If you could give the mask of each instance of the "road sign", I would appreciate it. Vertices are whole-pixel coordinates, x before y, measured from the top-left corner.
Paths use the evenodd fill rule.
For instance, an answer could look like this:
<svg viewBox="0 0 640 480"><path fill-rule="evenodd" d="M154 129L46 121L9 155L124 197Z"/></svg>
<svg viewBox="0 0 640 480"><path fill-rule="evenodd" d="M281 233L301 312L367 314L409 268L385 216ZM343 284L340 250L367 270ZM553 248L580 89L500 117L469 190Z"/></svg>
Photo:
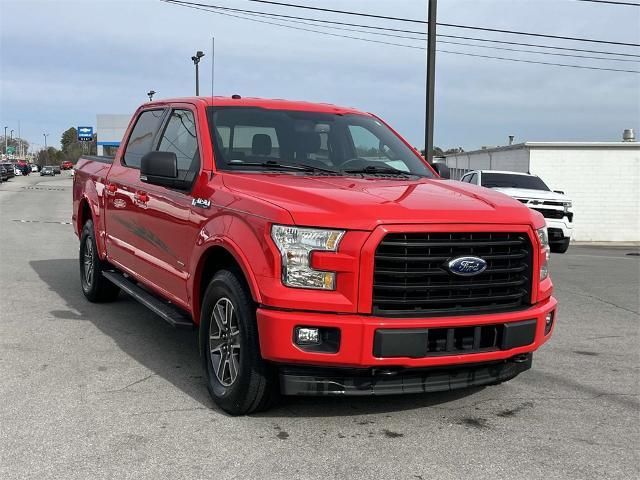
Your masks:
<svg viewBox="0 0 640 480"><path fill-rule="evenodd" d="M8 146L6 152L9 155L13 155L15 152L15 147L13 146Z"/></svg>
<svg viewBox="0 0 640 480"><path fill-rule="evenodd" d="M93 139L93 127L85 126L80 126L77 128L78 136L78 140L81 141L92 141Z"/></svg>

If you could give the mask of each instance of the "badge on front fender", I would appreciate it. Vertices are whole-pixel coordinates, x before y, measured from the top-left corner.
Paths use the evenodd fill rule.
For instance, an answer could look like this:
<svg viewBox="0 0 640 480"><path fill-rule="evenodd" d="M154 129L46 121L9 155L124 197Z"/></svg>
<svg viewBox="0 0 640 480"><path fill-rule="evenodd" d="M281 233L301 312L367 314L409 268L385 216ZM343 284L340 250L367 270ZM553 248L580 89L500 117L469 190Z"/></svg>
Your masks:
<svg viewBox="0 0 640 480"><path fill-rule="evenodd" d="M192 201L192 206L206 209L210 208L211 203L209 200L200 198L194 198Z"/></svg>

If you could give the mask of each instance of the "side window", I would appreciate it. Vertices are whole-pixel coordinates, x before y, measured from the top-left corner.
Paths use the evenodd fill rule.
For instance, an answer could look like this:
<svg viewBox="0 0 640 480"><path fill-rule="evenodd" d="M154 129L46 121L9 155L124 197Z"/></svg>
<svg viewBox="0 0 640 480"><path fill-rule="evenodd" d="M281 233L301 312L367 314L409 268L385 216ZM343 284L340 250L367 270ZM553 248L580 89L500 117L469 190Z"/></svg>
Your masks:
<svg viewBox="0 0 640 480"><path fill-rule="evenodd" d="M472 174L469 180L469 183L476 184L477 186L477 174L475 173L473 174Z"/></svg>
<svg viewBox="0 0 640 480"><path fill-rule="evenodd" d="M464 182L468 183L470 178L470 175L466 175L462 177L460 181L463 182Z"/></svg>
<svg viewBox="0 0 640 480"><path fill-rule="evenodd" d="M198 144L196 134L196 127L193 113L188 110L173 110L163 133L158 149L160 151L172 152L176 154L178 171L187 171L198 169L200 159L198 149Z"/></svg>
<svg viewBox="0 0 640 480"><path fill-rule="evenodd" d="M368 157L375 157L379 158L384 156L380 150L380 139L370 131L360 126L350 124L349 129L356 152L357 156L365 158Z"/></svg>
<svg viewBox="0 0 640 480"><path fill-rule="evenodd" d="M163 116L164 110L151 110L142 112L138 118L129 138L123 158L123 162L126 166L139 169L142 156L151 151L153 147L152 143L155 135L160 125L161 120Z"/></svg>
<svg viewBox="0 0 640 480"><path fill-rule="evenodd" d="M355 155L368 161L373 162L377 161L385 164L390 167L403 171L409 171L410 169L403 161L396 158L393 151L390 147L382 143L381 139L371 131L359 125L349 125L348 129L352 139L353 144L355 148Z"/></svg>

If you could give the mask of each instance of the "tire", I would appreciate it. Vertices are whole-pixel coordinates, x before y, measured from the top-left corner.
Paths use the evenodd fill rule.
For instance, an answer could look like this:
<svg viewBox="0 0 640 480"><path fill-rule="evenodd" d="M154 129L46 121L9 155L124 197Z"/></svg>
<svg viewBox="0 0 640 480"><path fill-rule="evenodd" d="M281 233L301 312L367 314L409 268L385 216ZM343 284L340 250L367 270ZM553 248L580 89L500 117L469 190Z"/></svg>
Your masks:
<svg viewBox="0 0 640 480"><path fill-rule="evenodd" d="M256 319L256 308L241 274L226 270L220 270L209 283L203 298L199 331L200 349L208 390L215 403L226 412L232 415L242 415L267 409L273 401L277 389L273 368L261 358Z"/></svg>
<svg viewBox="0 0 640 480"><path fill-rule="evenodd" d="M108 302L115 300L121 290L102 275L103 271L109 268L107 263L101 260L98 256L93 221L89 219L83 226L80 240L79 259L80 275L82 291L87 299L91 302L97 303Z"/></svg>
<svg viewBox="0 0 640 480"><path fill-rule="evenodd" d="M556 243L554 243L550 244L550 248L551 252L556 253L565 253L568 249L570 242L570 238L566 238L561 241L562 242Z"/></svg>

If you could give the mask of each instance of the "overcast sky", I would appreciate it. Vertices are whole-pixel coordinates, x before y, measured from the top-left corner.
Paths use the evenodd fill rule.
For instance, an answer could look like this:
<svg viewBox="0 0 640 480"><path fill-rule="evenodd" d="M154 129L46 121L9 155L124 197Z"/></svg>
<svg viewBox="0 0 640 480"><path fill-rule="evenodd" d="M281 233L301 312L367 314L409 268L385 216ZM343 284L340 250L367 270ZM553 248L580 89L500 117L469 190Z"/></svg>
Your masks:
<svg viewBox="0 0 640 480"><path fill-rule="evenodd" d="M147 98L146 92L154 88L157 98L192 95L194 91L194 68L190 58L198 49L206 52L201 64L201 93L211 93L211 36L216 37L214 94L309 100L351 106L379 114L416 146L424 145L425 51L332 37L236 19L149 0L100 0L64 1L0 0L0 128L7 125L17 133L19 120L23 137L36 146L43 144L43 132L51 133L47 143L57 146L62 132L70 126L94 125L97 113L130 113ZM624 128L640 129L640 75L526 64L440 53L437 58L435 144L444 148L461 146L468 150L485 145L504 145L510 133L519 141L619 141ZM640 43L640 8L561 0L439 0L438 22L484 26L497 28ZM413 18L426 19L426 0L291 0L295 3ZM202 3L418 30L423 26L260 5L243 0L197 0ZM640 70L640 63L604 61L545 56L441 44L440 49L552 62ZM598 50L612 50L640 54L639 49L478 32L440 27L438 33L570 46ZM379 36L379 40L419 45L415 42Z"/></svg>

